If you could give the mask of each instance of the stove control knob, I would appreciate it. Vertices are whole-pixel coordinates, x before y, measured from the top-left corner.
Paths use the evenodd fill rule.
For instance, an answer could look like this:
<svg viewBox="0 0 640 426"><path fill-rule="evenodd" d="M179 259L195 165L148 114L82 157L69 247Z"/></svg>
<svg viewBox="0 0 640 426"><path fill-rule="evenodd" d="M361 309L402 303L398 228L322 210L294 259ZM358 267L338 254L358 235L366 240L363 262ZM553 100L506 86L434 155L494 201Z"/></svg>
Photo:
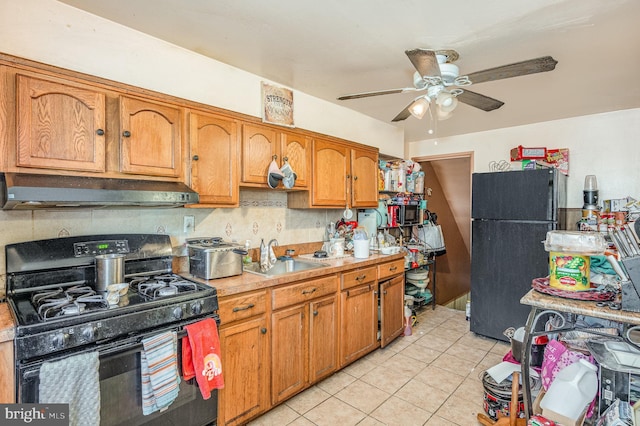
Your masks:
<svg viewBox="0 0 640 426"><path fill-rule="evenodd" d="M91 341L94 339L96 330L94 326L88 326L82 330L82 337L87 341Z"/></svg>
<svg viewBox="0 0 640 426"><path fill-rule="evenodd" d="M55 334L52 339L52 343L54 348L56 349L60 349L64 348L67 343L69 339L69 335L66 333L61 332Z"/></svg>
<svg viewBox="0 0 640 426"><path fill-rule="evenodd" d="M202 311L202 302L199 301L194 303L191 306L191 313L195 315L199 315Z"/></svg>
<svg viewBox="0 0 640 426"><path fill-rule="evenodd" d="M182 307L176 307L173 311L173 316L177 319L181 319L183 314L183 312Z"/></svg>

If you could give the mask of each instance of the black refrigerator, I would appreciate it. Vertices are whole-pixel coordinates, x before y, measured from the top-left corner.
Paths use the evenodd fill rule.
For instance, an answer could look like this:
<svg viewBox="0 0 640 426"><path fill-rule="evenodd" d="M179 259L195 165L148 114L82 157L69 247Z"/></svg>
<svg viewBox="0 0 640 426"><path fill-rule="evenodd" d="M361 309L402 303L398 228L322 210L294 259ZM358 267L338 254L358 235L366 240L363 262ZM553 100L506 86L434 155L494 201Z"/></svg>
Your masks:
<svg viewBox="0 0 640 426"><path fill-rule="evenodd" d="M502 334L508 327L524 327L530 308L519 303L521 297L531 289L532 279L549 275L548 256L543 244L548 231L562 228L566 206L566 176L554 169L478 173L472 174L472 201L471 302L470 329L477 334L505 341L509 339Z"/></svg>

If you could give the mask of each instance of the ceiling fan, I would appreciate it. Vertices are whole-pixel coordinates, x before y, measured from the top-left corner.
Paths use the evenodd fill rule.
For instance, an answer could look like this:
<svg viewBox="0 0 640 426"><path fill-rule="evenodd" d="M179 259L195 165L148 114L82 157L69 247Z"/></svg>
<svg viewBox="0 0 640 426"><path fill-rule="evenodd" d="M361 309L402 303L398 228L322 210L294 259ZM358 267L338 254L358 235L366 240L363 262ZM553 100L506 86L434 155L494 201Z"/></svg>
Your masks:
<svg viewBox="0 0 640 426"><path fill-rule="evenodd" d="M413 87L359 93L340 96L337 100L345 100L400 93L426 91L427 93L416 98L391 121L395 122L404 120L412 115L421 119L430 107L434 110L438 120L448 119L459 101L485 111L490 111L500 108L505 102L461 88L474 84L531 74L550 71L555 68L557 61L550 56L542 57L484 70L461 76L457 65L453 63L460 57L455 50L418 49L404 51L416 70L413 80Z"/></svg>

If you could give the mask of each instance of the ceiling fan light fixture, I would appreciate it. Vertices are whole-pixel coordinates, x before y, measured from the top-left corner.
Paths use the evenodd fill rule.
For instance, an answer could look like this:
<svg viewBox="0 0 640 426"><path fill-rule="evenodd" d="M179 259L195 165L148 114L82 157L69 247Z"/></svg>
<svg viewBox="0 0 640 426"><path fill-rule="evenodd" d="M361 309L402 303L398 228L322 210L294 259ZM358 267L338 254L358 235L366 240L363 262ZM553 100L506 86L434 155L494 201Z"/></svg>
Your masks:
<svg viewBox="0 0 640 426"><path fill-rule="evenodd" d="M428 99L423 96L416 99L408 108L410 113L416 118L421 119L425 114L428 109L430 104Z"/></svg>
<svg viewBox="0 0 640 426"><path fill-rule="evenodd" d="M449 92L443 90L443 91L439 92L436 98L436 103L438 106L438 111L442 111L444 113L449 113L453 111L457 107L458 101L455 95Z"/></svg>
<svg viewBox="0 0 640 426"><path fill-rule="evenodd" d="M439 106L436 110L436 117L438 121L443 121L448 119L452 117L452 115L453 115L451 111L447 111L443 109Z"/></svg>

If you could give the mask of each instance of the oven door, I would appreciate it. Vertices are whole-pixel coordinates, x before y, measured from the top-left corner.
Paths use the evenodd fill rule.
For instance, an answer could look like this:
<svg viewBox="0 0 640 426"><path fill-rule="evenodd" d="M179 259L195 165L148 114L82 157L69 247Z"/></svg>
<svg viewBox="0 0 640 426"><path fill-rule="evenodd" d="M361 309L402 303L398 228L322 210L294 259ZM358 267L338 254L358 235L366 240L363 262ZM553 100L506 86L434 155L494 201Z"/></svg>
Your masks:
<svg viewBox="0 0 640 426"><path fill-rule="evenodd" d="M99 352L100 366L99 370L101 407L100 412L102 426L159 425L215 425L217 417L217 391L213 391L210 400L203 399L195 379L186 381L181 378L178 397L165 411L158 411L146 416L142 414L140 355L142 348L141 339L145 336L138 336L97 348ZM23 366L18 365L18 403L38 403L39 372L43 359ZM182 378L181 361L181 341L185 334L181 327L174 326L170 328L160 329L144 335L146 336L170 329L178 329L178 363L179 373Z"/></svg>

